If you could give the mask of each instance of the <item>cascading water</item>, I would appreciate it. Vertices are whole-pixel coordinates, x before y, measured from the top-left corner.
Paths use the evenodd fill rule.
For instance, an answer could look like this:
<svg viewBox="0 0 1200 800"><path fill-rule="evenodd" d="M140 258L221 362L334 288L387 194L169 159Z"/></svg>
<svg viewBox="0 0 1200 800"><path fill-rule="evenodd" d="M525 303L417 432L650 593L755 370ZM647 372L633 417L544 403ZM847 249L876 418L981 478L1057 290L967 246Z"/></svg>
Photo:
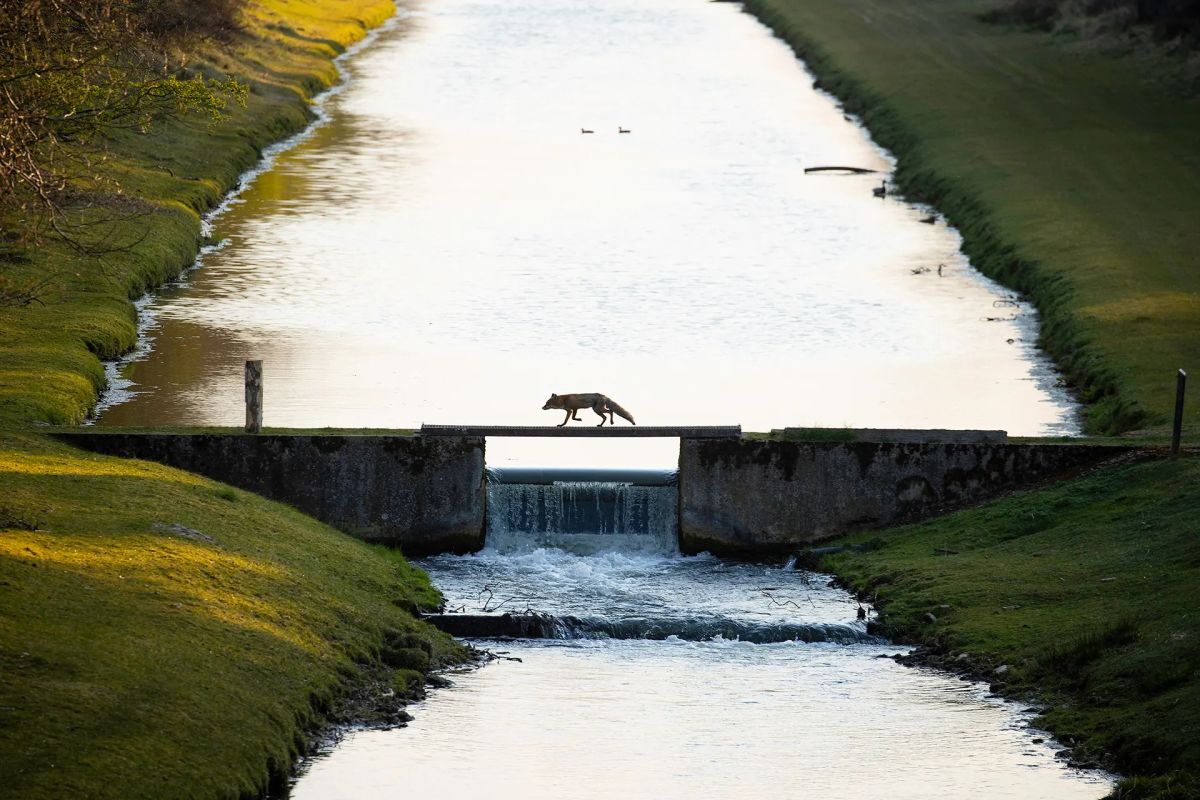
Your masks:
<svg viewBox="0 0 1200 800"><path fill-rule="evenodd" d="M637 552L667 555L677 551L678 493L673 473L646 471L489 469L487 493L487 548L503 552L516 552L550 546L581 555L607 551Z"/></svg>
<svg viewBox="0 0 1200 800"><path fill-rule="evenodd" d="M461 635L545 639L738 640L752 642L872 642L853 600L810 574L772 566L726 563L710 556L683 557L677 552L678 492L673 471L504 468L488 470L486 547L481 553L463 557L441 556L423 562L459 619L450 618L451 629ZM520 619L500 618L521 611Z"/></svg>

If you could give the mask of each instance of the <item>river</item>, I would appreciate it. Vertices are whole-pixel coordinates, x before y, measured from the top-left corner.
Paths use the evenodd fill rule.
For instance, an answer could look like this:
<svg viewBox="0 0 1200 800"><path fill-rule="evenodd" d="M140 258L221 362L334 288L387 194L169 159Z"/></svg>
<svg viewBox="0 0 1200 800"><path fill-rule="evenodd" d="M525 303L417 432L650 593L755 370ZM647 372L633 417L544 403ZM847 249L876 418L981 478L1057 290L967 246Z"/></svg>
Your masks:
<svg viewBox="0 0 1200 800"><path fill-rule="evenodd" d="M640 424L740 424L749 431L791 426L989 428L1027 435L1078 433L1077 410L1036 343L1034 310L969 267L956 232L922 208L871 192L893 163L810 77L785 46L734 4L681 0L425 0L406 8L365 48L341 64L349 80L321 102L322 122L281 150L210 223L214 244L180 283L140 302L145 346L111 371L116 383L100 408L100 425L238 425L242 418L242 361L264 359L268 426L408 427L429 423L549 424L562 418L540 408L550 392L603 391L634 412ZM678 555L669 521L648 513L635 531L524 530L494 501L485 552L422 561L453 607L493 611L492 599L580 621L558 640L482 643L511 657L454 677L456 688L433 692L407 730L350 732L333 751L309 762L292 791L296 798L383 797L423 791L442 797L545 797L1098 798L1111 786L1109 777L1067 769L1015 708L974 685L894 663L897 647L868 636L853 599L810 572ZM671 467L678 450L674 440L489 440L489 464ZM805 166L847 164L880 170L865 176L804 175ZM564 498L599 488L566 486Z"/></svg>

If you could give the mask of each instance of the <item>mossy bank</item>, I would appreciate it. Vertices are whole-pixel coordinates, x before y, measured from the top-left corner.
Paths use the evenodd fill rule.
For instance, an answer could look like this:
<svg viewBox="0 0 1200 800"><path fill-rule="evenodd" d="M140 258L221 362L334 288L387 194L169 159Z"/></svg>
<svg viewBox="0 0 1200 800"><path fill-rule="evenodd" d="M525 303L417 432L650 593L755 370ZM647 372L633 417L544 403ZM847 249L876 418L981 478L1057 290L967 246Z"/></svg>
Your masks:
<svg viewBox="0 0 1200 800"><path fill-rule="evenodd" d="M1072 747L1077 761L1108 766L1126 775L1117 797L1193 798L1200 792L1200 619L1195 606L1195 588L1200 585L1200 542L1194 522L1200 510L1200 452L1174 460L1157 451L1135 454L1076 478L921 524L847 537L836 543L867 545L825 557L818 565L834 573L879 610L878 630L898 640L920 644L915 661L990 682L998 692L1031 700L1045 709L1039 722Z"/></svg>
<svg viewBox="0 0 1200 800"><path fill-rule="evenodd" d="M408 565L399 553L370 547L280 504L160 465L81 453L37 432L36 423L82 421L92 407L105 379L100 359L114 357L136 343L136 318L131 300L187 267L200 246L200 217L257 161L264 146L302 129L311 120L311 98L337 79L333 58L394 12L390 0L260 0L247 11L244 28L226 44L207 43L188 55L189 71L216 77L231 75L249 86L248 102L214 127L194 118L167 123L146 136L124 131L108 144L108 165L138 213L111 226L114 239L133 243L97 261L49 239L4 264L7 277L53 275L44 304L0 310L0 699L0 796L24 798L240 798L257 796L282 780L315 731L350 718L393 725L405 720L404 702L421 694L431 670L469 660L471 653L414 616L441 601L424 574Z"/></svg>
<svg viewBox="0 0 1200 800"><path fill-rule="evenodd" d="M840 98L899 159L895 180L907 197L933 204L964 235L964 249L979 269L1032 299L1043 316L1042 342L1086 404L1086 428L1097 434L1165 425L1173 408L1175 370L1200 366L1200 227L1194 224L1200 188L1200 101L1176 96L1136 62L1041 32L984 22L981 18L1003 0L849 0L833 4L814 0L747 0L746 6L791 45L815 73L818 84ZM1190 420L1200 412L1200 392L1192 391L1187 407Z"/></svg>

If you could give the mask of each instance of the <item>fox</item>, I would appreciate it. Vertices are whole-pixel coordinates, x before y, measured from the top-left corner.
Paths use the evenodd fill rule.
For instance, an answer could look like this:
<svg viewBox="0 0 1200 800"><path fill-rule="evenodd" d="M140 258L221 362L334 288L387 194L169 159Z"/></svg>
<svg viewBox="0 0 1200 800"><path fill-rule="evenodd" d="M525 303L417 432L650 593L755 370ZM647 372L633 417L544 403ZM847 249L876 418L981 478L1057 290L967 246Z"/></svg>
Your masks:
<svg viewBox="0 0 1200 800"><path fill-rule="evenodd" d="M632 424L637 425L632 415L611 398L599 393L582 393L558 395L553 393L543 406L543 410L557 409L566 410L566 418L557 427L565 426L570 420L581 421L577 414L578 410L589 407L603 419L598 427L604 426L607 422L612 425L615 421L614 414L621 416Z"/></svg>

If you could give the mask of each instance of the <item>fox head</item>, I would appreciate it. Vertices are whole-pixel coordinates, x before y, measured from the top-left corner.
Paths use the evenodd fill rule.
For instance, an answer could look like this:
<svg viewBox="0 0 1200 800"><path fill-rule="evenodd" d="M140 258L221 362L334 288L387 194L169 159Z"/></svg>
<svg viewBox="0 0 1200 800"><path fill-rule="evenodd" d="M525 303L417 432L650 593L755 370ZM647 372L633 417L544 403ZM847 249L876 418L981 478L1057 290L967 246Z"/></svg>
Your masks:
<svg viewBox="0 0 1200 800"><path fill-rule="evenodd" d="M558 407L557 403L558 399L558 394L552 393L550 397L543 406L542 410L547 410L552 409Z"/></svg>

